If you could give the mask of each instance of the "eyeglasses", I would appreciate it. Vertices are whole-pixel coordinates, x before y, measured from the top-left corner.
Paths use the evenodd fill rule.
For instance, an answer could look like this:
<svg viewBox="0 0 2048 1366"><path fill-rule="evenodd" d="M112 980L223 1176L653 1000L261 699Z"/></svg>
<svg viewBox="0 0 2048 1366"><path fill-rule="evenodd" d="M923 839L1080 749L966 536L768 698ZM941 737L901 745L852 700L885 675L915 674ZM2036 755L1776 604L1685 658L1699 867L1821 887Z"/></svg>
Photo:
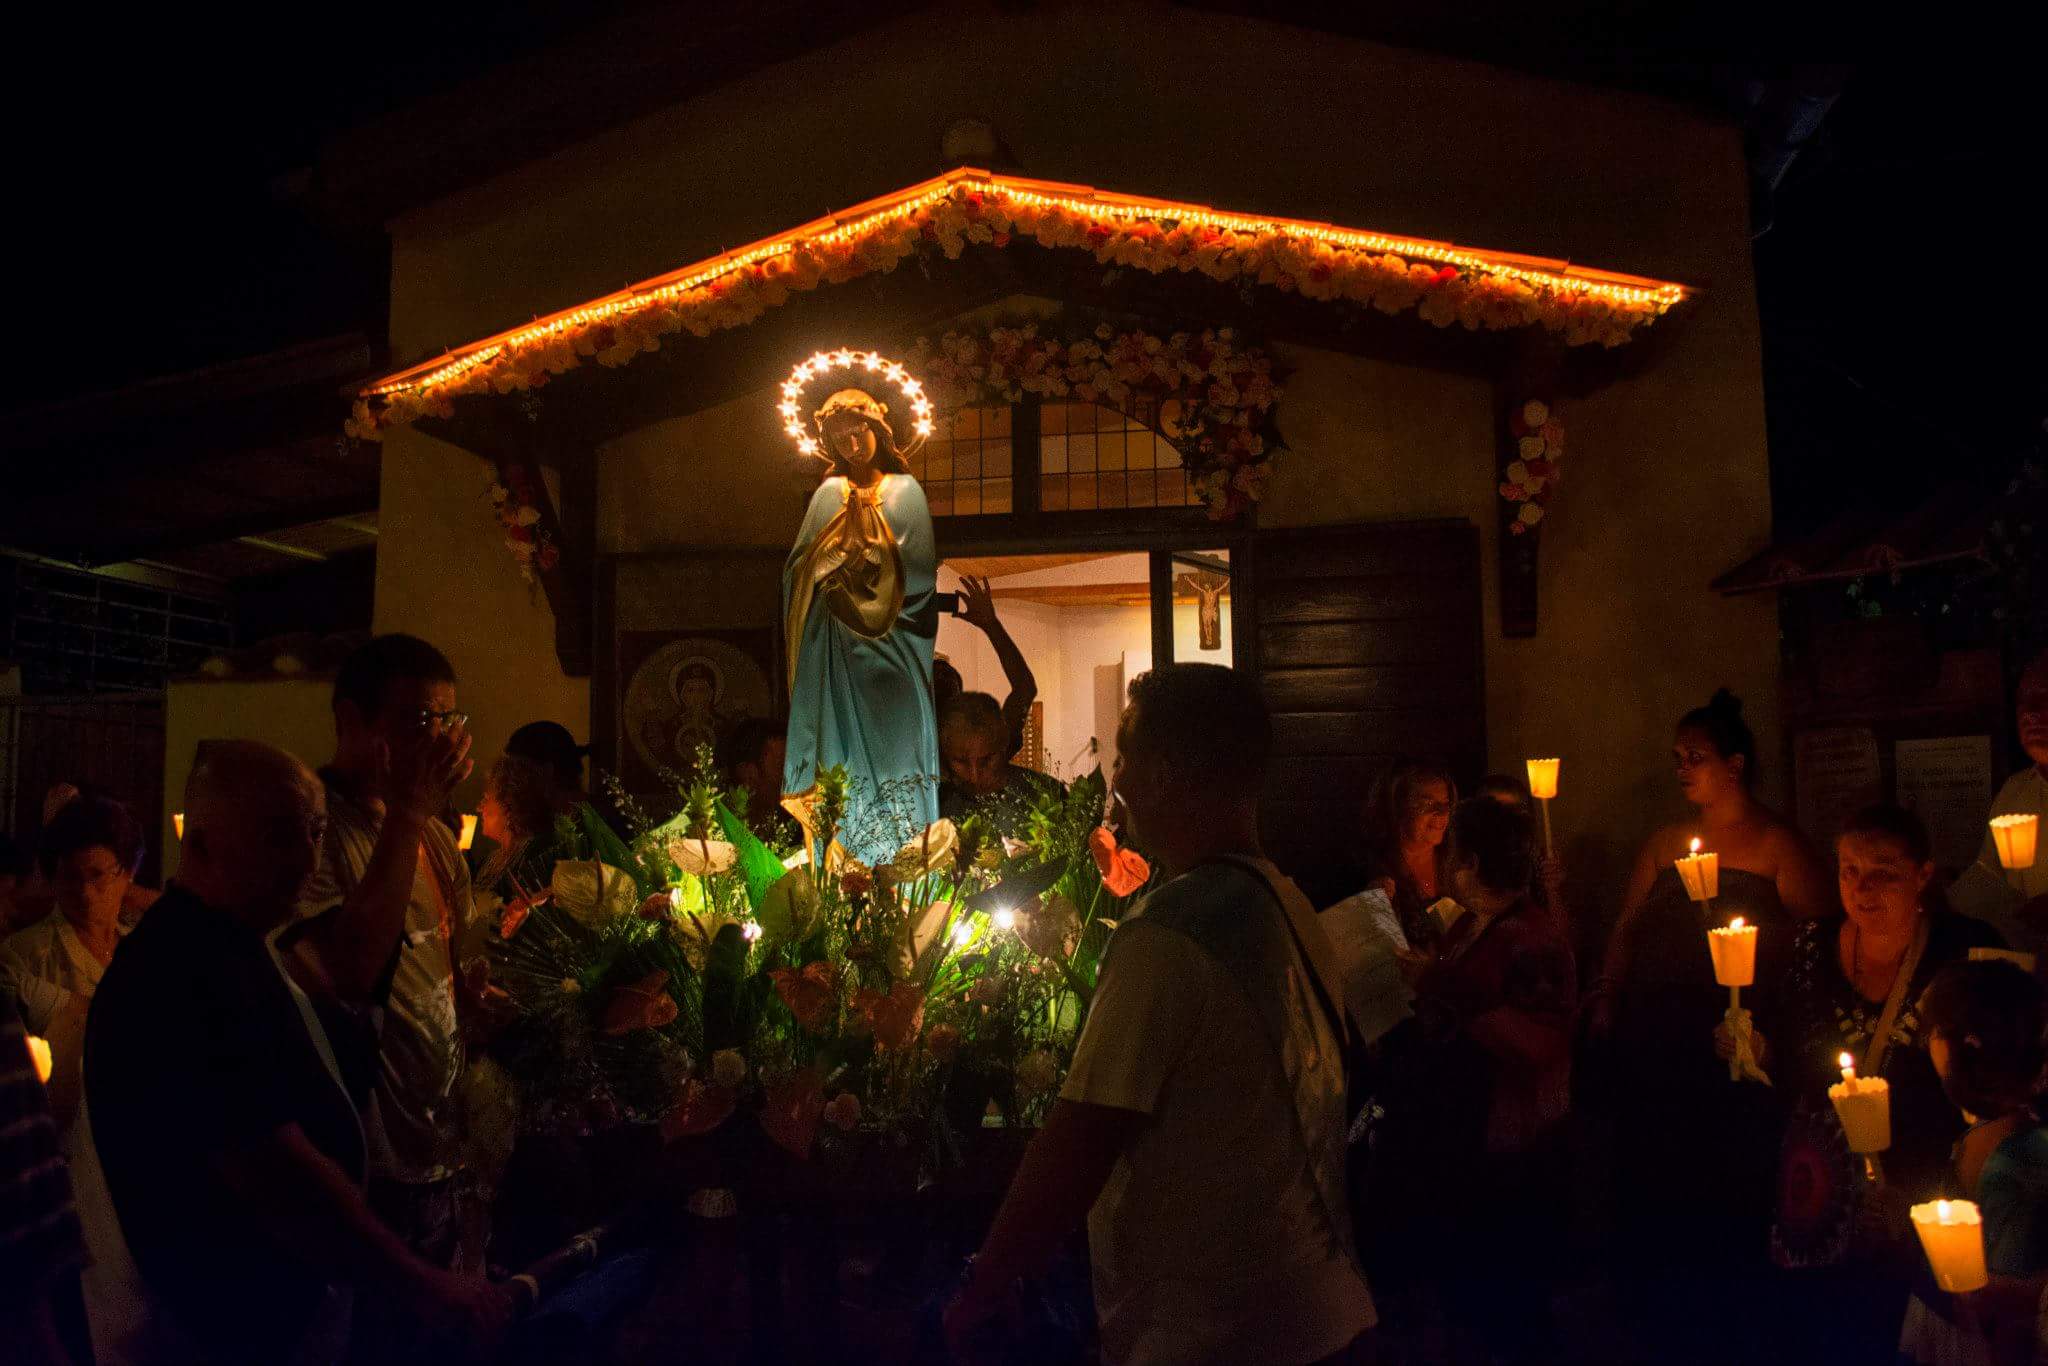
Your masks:
<svg viewBox="0 0 2048 1366"><path fill-rule="evenodd" d="M412 718L419 728L426 731L437 733L465 726L469 718L467 714L456 710L439 711L428 708L420 708L412 714Z"/></svg>

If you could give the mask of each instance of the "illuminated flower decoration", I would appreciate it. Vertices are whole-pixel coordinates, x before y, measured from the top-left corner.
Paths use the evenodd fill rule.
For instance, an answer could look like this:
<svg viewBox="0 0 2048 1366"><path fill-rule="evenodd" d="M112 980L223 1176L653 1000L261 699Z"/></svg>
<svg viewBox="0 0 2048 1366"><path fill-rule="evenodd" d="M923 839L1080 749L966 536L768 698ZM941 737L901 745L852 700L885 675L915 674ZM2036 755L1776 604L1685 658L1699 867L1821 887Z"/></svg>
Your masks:
<svg viewBox="0 0 2048 1366"><path fill-rule="evenodd" d="M1562 480L1561 462L1564 454L1564 426L1558 406L1541 400L1530 400L1511 410L1508 424L1514 445L1497 491L1503 500L1516 506L1508 530L1515 535L1524 535L1544 520L1548 505Z"/></svg>
<svg viewBox="0 0 2048 1366"><path fill-rule="evenodd" d="M635 913L640 903L639 892L633 878L621 870L594 860L561 860L555 864L550 889L555 906L587 924L597 924L614 916Z"/></svg>
<svg viewBox="0 0 2048 1366"><path fill-rule="evenodd" d="M674 1021L678 1014L677 1002L666 991L668 972L658 969L632 984L618 988L607 1005L603 1019L603 1032L609 1035L621 1035L642 1029L659 1028Z"/></svg>
<svg viewBox="0 0 2048 1366"><path fill-rule="evenodd" d="M687 875L699 877L721 874L731 869L737 858L737 848L729 842L699 838L678 838L670 839L666 847L668 856L681 872Z"/></svg>
<svg viewBox="0 0 2048 1366"><path fill-rule="evenodd" d="M827 1024L838 1005L840 973L839 965L821 960L812 962L799 969L786 967L771 970L769 975L778 995L802 1027L816 1033Z"/></svg>
<svg viewBox="0 0 2048 1366"><path fill-rule="evenodd" d="M809 385L836 372L843 371L884 381L898 388L911 413L913 429L919 442L932 436L935 427L934 406L918 380L911 376L902 364L872 351L855 351L843 348L830 352L819 352L798 364L782 384L777 409L786 433L805 456L821 457L825 454L821 441L806 425L804 395Z"/></svg>
<svg viewBox="0 0 2048 1366"><path fill-rule="evenodd" d="M818 888L808 870L801 867L787 872L769 888L756 912L756 917L767 939L776 943L800 940L807 936L819 913Z"/></svg>
<svg viewBox="0 0 2048 1366"><path fill-rule="evenodd" d="M735 1110L738 1098L736 1090L730 1086L693 1079L686 1082L676 1104L661 1121L660 1131L665 1140L670 1141L707 1134L721 1126Z"/></svg>
<svg viewBox="0 0 2048 1366"><path fill-rule="evenodd" d="M904 844L890 863L879 870L884 880L900 883L912 882L951 866L958 849L960 835L952 820L941 818Z"/></svg>
<svg viewBox="0 0 2048 1366"><path fill-rule="evenodd" d="M1106 827L1097 827L1089 836L1089 847L1105 887L1115 897L1129 897L1150 881L1151 871L1145 859L1134 851L1118 846L1113 832Z"/></svg>
<svg viewBox="0 0 2048 1366"><path fill-rule="evenodd" d="M899 982L886 994L865 989L855 994L855 1006L863 1023L874 1036L877 1046L885 1052L901 1049L917 1038L922 1028L924 998L922 988L911 982Z"/></svg>

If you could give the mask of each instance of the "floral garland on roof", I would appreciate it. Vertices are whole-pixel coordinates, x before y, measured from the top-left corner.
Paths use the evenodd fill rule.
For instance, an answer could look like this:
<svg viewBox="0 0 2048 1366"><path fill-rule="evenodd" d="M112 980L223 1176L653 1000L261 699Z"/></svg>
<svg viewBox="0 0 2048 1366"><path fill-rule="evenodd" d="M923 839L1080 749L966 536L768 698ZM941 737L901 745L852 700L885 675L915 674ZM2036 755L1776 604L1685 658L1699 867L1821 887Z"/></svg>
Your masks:
<svg viewBox="0 0 2048 1366"><path fill-rule="evenodd" d="M506 535L505 544L517 563L522 578L530 585L538 582L538 573L553 570L559 562L559 549L542 520L527 473L523 467L514 466L504 473L502 480L494 480L489 490L496 518Z"/></svg>
<svg viewBox="0 0 2048 1366"><path fill-rule="evenodd" d="M1561 463L1564 449L1564 427L1558 407L1532 398L1515 409L1509 417L1510 432L1515 440L1514 458L1506 466L1499 493L1506 502L1521 505L1509 528L1511 534L1522 535L1544 519L1548 505L1562 479Z"/></svg>
<svg viewBox="0 0 2048 1366"><path fill-rule="evenodd" d="M699 337L748 324L797 294L883 272L924 250L957 260L970 245L1000 248L1023 236L1049 248L1087 250L1101 263L1153 273L1199 273L1219 282L1257 285L1396 315L1412 309L1435 326L1489 331L1538 325L1572 345L1618 346L1670 308L1670 299L1621 297L1478 262L1461 268L1353 246L1289 225L1225 226L1152 212L1018 194L998 185L960 183L940 194L709 272L695 284L663 286L610 307L579 311L447 364L421 381L360 398L346 426L351 437L375 440L383 430L429 416L450 417L456 396L530 391L589 360L615 367L659 348L661 337L685 331Z"/></svg>
<svg viewBox="0 0 2048 1366"><path fill-rule="evenodd" d="M1264 496L1273 452L1285 447L1273 419L1281 390L1273 380L1271 359L1227 328L1161 336L1142 330L1118 331L1106 323L1067 338L1041 335L1037 324L993 327L982 333L948 332L936 344L920 339L912 363L924 376L942 412L1020 402L1025 395L1099 403L1129 413L1143 401L1161 414L1160 432L1180 451L1191 481L1215 521L1235 519Z"/></svg>

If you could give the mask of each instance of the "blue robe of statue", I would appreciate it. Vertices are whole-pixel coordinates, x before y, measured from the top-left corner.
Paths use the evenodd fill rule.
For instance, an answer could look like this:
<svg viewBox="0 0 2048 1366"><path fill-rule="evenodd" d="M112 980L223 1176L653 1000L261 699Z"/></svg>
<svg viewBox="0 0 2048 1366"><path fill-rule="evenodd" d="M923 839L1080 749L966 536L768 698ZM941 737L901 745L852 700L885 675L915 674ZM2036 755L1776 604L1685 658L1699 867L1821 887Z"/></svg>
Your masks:
<svg viewBox="0 0 2048 1366"><path fill-rule="evenodd" d="M931 676L936 628L936 550L930 516L921 486L907 474L885 474L873 488L861 490L839 475L827 479L815 493L785 569L781 592L791 701L783 791L785 804L802 819L819 770L843 764L851 781L850 808L839 839L850 854L870 864L887 859L937 817L938 752Z"/></svg>

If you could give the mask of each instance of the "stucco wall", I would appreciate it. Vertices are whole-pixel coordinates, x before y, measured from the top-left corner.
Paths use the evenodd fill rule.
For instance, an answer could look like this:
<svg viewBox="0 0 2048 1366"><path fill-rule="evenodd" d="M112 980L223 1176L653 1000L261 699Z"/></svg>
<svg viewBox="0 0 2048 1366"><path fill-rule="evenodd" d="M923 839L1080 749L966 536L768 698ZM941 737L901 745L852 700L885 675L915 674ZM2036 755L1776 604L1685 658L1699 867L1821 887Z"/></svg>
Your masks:
<svg viewBox="0 0 2048 1366"><path fill-rule="evenodd" d="M1724 682L1746 694L1767 754L1776 754L1775 619L1767 601L1714 599L1703 584L1767 538L1769 503L1744 181L1738 136L1667 105L1236 18L1135 3L1008 12L966 5L927 14L772 68L395 223L392 334L396 354L410 359L937 173L940 131L962 115L990 118L1030 174L1573 259L1707 287L1651 369L1570 409L1566 486L1544 535L1541 633L1534 641L1501 641L1494 609L1492 431L1484 385L1420 370L1299 351L1280 417L1293 450L1277 470L1266 525L1447 515L1472 518L1486 540L1488 728L1495 767L1537 748L1567 756L1557 824L1578 867L1604 894L1651 819L1680 814L1663 757L1671 719ZM556 716L585 734L588 690L555 669L547 611L529 602L491 523L477 462L416 435L399 435L387 448L377 624L427 633L454 656L484 740L536 716ZM783 544L795 519L803 474L755 398L635 435L607 454L600 536L606 550L699 544Z"/></svg>
<svg viewBox="0 0 2048 1366"><path fill-rule="evenodd" d="M274 678L248 681L183 680L171 682L166 691L163 826L161 833L165 879L175 874L180 848L171 817L183 809L183 792L201 740L257 739L279 746L315 768L332 757L334 739L331 707L332 679Z"/></svg>

